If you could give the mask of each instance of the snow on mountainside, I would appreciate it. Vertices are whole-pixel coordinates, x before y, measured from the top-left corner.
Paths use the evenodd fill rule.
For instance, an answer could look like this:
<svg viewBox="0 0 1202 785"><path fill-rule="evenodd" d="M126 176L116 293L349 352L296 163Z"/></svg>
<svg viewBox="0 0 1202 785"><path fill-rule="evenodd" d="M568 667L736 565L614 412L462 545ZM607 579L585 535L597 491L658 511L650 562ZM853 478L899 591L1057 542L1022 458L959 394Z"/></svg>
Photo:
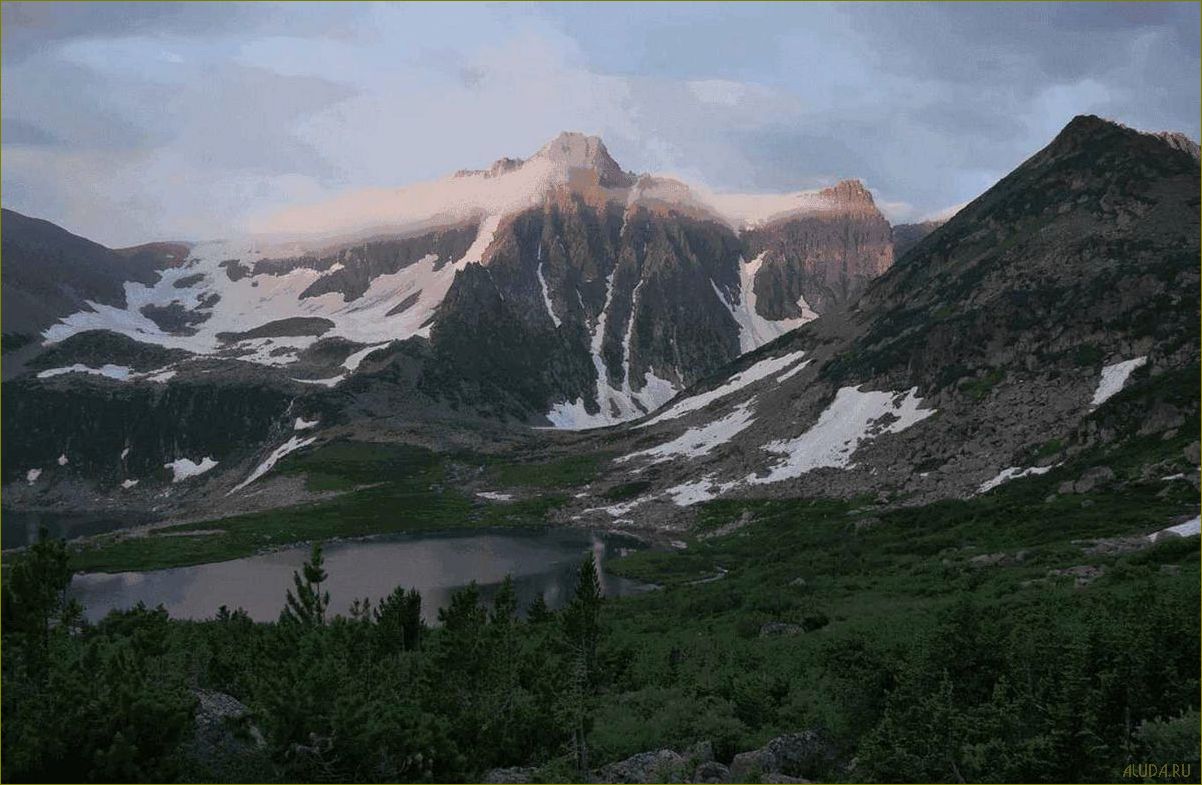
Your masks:
<svg viewBox="0 0 1202 785"><path fill-rule="evenodd" d="M624 173L598 138L565 132L525 160L504 157L487 170L466 170L436 182L345 195L326 203L292 208L257 223L254 237L194 244L183 257L120 284L124 296L88 301L41 332L47 346L90 331L107 331L202 358L234 359L289 370L296 380L332 386L356 373L366 355L395 341L417 338L450 344L454 325L493 296L500 299L493 322L521 322L509 351L522 352L538 332L554 345L545 365L557 379L526 403L558 428L593 428L643 416L719 366L853 299L868 277L879 273L892 260L887 226L863 186L849 181L824 190L781 195L714 194L671 178ZM56 374L89 373L107 358L50 369ZM490 271L487 281L468 284L462 273L476 264ZM847 228L849 221L885 226L869 239ZM449 358L457 374L473 375L470 357ZM758 251L753 256L741 233L754 229ZM472 329L497 331L497 323Z"/></svg>

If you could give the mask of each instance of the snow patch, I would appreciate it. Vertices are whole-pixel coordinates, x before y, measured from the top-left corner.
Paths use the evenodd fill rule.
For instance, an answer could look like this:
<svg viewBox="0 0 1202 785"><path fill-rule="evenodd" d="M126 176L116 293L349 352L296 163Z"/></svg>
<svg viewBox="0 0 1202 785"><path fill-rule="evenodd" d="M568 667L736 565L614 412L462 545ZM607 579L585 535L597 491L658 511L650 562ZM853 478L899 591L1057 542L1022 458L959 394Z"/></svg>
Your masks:
<svg viewBox="0 0 1202 785"><path fill-rule="evenodd" d="M1136 369L1144 365L1148 359L1145 355L1132 359L1108 365L1103 368L1100 380L1091 402L1091 406L1098 406L1122 390L1131 373Z"/></svg>
<svg viewBox="0 0 1202 785"><path fill-rule="evenodd" d="M302 417L297 417L292 428L297 431L306 430L314 427L319 424L319 420L311 420L313 421L306 420Z"/></svg>
<svg viewBox="0 0 1202 785"><path fill-rule="evenodd" d="M1148 535L1148 539L1154 542L1167 535L1174 535L1182 537L1197 536L1202 532L1202 518L1197 516L1192 519L1185 522L1159 531Z"/></svg>
<svg viewBox="0 0 1202 785"><path fill-rule="evenodd" d="M136 486L140 480L134 479L126 479L121 483L121 487L128 490L129 489Z"/></svg>
<svg viewBox="0 0 1202 785"><path fill-rule="evenodd" d="M106 364L96 369L80 363L70 366L47 369L37 373L37 378L43 379L71 373L81 373L102 376L121 381L126 381L130 379L131 371L130 367Z"/></svg>
<svg viewBox="0 0 1202 785"><path fill-rule="evenodd" d="M619 519L637 507L649 500L641 498L626 502L603 507L590 508L583 511L585 513L604 512L613 518Z"/></svg>
<svg viewBox="0 0 1202 785"><path fill-rule="evenodd" d="M56 463L60 466L64 466L68 464L69 460L65 453L59 456Z"/></svg>
<svg viewBox="0 0 1202 785"><path fill-rule="evenodd" d="M764 359L738 373L733 375L723 384L712 390L683 399L653 418L637 426L644 427L681 416L689 412L700 409L737 391L752 383L789 368L802 359L804 351L797 351L779 357ZM789 371L790 375L804 368L808 361Z"/></svg>
<svg viewBox="0 0 1202 785"><path fill-rule="evenodd" d="M42 470L37 468L27 470L26 475L26 482L31 485L35 483L42 474Z"/></svg>
<svg viewBox="0 0 1202 785"><path fill-rule="evenodd" d="M736 485L736 483L716 484L710 476L696 481L675 486L666 490L665 495L669 496L672 502L678 506L688 506L716 498L722 493Z"/></svg>
<svg viewBox="0 0 1202 785"><path fill-rule="evenodd" d="M657 376L651 371L646 372L643 386L637 391L633 389L630 378L629 351L632 326L628 325L624 339L624 377L621 388L615 388L610 382L601 352L609 310L612 303L613 289L613 272L606 278L606 295L603 308L594 323L590 337L590 351L595 371L599 412L593 414L588 412L583 398L554 404L546 416L555 429L577 430L607 426L640 417L662 405L675 396L678 391L673 383Z"/></svg>
<svg viewBox="0 0 1202 785"><path fill-rule="evenodd" d="M561 320L555 315L552 304L547 283L543 273L543 263L540 261L537 268L537 275L539 282L546 309L556 328L561 327ZM541 245L540 247L540 256L541 254Z"/></svg>
<svg viewBox="0 0 1202 785"><path fill-rule="evenodd" d="M284 443L274 451L242 482L229 491L228 495L244 488L265 474L281 459L290 453L302 448L314 442L317 437L302 438L293 435L288 441Z"/></svg>
<svg viewBox="0 0 1202 785"><path fill-rule="evenodd" d="M199 464L187 458L180 458L165 464L164 468L172 469L173 475L172 483L176 483L207 472L219 464L210 457L204 457Z"/></svg>
<svg viewBox="0 0 1202 785"><path fill-rule="evenodd" d="M300 383L318 385L328 387L333 387L345 379L345 374L323 379L301 379L293 378L292 380Z"/></svg>
<svg viewBox="0 0 1202 785"><path fill-rule="evenodd" d="M739 328L740 351L745 354L818 317L801 296L797 302L802 315L795 318L776 320L767 319L759 314L754 286L755 279L764 260L764 253L749 262L739 261L740 284L738 301L730 301L711 280L711 286L721 302L729 309Z"/></svg>
<svg viewBox="0 0 1202 785"><path fill-rule="evenodd" d="M922 410L918 408L922 401L917 395L916 387L904 393L888 392L861 392L857 387L843 387L838 391L834 400L822 413L814 426L796 438L771 442L762 446L765 451L785 456L763 476L749 475L745 481L755 484L767 484L797 477L814 469L825 467L844 468L850 466L852 456L861 444L883 433L898 433L935 413L934 409Z"/></svg>
<svg viewBox="0 0 1202 785"><path fill-rule="evenodd" d="M636 452L617 458L617 462L623 462L639 457L651 458L651 463L658 463L678 457L695 458L705 455L720 445L725 443L751 425L754 420L754 415L751 408L756 399L752 398L734 409L725 416L701 426L690 428L678 437L656 447Z"/></svg>
<svg viewBox="0 0 1202 785"><path fill-rule="evenodd" d="M477 496L488 500L504 502L513 501L513 494L491 491L476 492Z"/></svg>
<svg viewBox="0 0 1202 785"><path fill-rule="evenodd" d="M1054 467L1049 466L1045 467L1031 467L1027 468L1015 467L1011 467L1003 469L994 477L981 484L978 489L977 493L984 493L1010 480L1028 476L1042 475L1050 471Z"/></svg>
<svg viewBox="0 0 1202 785"><path fill-rule="evenodd" d="M343 365L348 371L354 372L366 357L375 351L390 345L391 342L384 342L367 346L363 349L353 352L344 360Z"/></svg>

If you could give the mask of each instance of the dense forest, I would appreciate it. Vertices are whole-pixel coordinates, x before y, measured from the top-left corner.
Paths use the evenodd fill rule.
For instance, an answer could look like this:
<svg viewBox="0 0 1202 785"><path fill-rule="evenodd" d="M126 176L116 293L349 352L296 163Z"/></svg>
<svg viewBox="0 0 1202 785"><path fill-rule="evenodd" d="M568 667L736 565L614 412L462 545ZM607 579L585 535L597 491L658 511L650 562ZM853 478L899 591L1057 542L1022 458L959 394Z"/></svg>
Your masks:
<svg viewBox="0 0 1202 785"><path fill-rule="evenodd" d="M601 596L591 555L582 563L574 596L562 609L519 608L507 584L486 607L474 585L457 592L430 627L422 622L422 596L400 587L388 597L359 600L347 616L329 615L321 548L296 574L277 623L259 623L223 606L209 622L173 621L163 610L138 607L89 624L69 594L69 551L62 541L44 540L5 566L3 592L3 776L5 781L479 781L498 767L519 767L536 782L597 780L601 766L637 752L707 742L720 762L782 733L812 730L824 749L791 775L810 779L856 781L1156 781L1198 778L1199 624L1195 538L1175 539L1115 563L1105 581L1056 591L969 574L928 559L905 579L906 596L867 577L882 551L848 539L845 511L837 528L814 506L805 541L777 545L819 561L797 562L765 545L796 527L797 504L758 507L763 534L742 538L749 562L732 546L699 544L691 556L647 552L640 570L658 570L666 588L640 597L608 601ZM849 598L896 596L899 602L856 614L832 601L815 567L846 579ZM672 580L663 564L686 570L710 550L730 565L732 579L703 583ZM920 551L949 528L897 520L890 535ZM212 719L203 707L234 698L247 712ZM1150 763L1193 763L1186 777L1130 767ZM772 586L782 566L812 577ZM764 623L773 620L798 634L765 637ZM693 772L657 771L657 779L681 781Z"/></svg>

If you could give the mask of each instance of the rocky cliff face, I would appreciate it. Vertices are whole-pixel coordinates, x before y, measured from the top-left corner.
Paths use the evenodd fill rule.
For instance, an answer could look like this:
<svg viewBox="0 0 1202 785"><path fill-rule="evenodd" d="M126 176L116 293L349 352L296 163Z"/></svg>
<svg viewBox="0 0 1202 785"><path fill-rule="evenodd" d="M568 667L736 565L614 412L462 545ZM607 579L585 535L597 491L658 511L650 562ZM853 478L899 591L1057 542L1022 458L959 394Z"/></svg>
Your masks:
<svg viewBox="0 0 1202 785"><path fill-rule="evenodd" d="M276 430L292 428L289 416L301 385L285 383L266 370L247 365L237 376L227 371L196 375L167 384L142 381L121 381L98 376L71 379L64 375L43 379L32 377L5 383L2 414L7 427L4 440L4 483L16 486L17 495L30 498L68 478L85 478L114 493L135 496L144 491L135 487L141 483L155 486L170 485L179 475L166 465L183 460L202 467L208 458L224 471L253 456ZM6 505L15 502L6 492Z"/></svg>
<svg viewBox="0 0 1202 785"><path fill-rule="evenodd" d="M886 271L894 261L889 224L876 207L871 195L860 181L844 181L819 193L824 207L811 213L775 219L766 225L748 230L744 235L747 258L761 258L763 262L755 282L763 316L774 319L796 318L808 309L819 314L845 307L856 300L869 282Z"/></svg>

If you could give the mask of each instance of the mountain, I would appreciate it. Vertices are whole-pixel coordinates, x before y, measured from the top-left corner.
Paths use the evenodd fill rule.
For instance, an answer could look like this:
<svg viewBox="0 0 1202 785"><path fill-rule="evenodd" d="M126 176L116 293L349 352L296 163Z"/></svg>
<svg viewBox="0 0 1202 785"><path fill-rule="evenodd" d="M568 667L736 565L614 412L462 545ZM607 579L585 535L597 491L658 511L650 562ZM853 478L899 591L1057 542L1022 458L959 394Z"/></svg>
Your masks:
<svg viewBox="0 0 1202 785"><path fill-rule="evenodd" d="M151 284L165 258L142 248L115 251L68 232L49 222L4 209L0 213L0 252L7 261L3 289L3 332L8 342L31 340L63 316L88 307L88 300L119 308L127 307L123 285L127 281ZM178 252L186 253L186 246L176 245Z"/></svg>
<svg viewBox="0 0 1202 785"><path fill-rule="evenodd" d="M487 170L464 170L445 180L377 195L368 203L322 206L325 232L319 237L256 239L149 247L116 253L51 226L6 212L4 230L12 296L38 301L37 319L25 319L16 305L5 317L5 332L42 332L45 345L56 345L79 333L101 329L202 358L237 359L279 368L296 367L295 378L329 382L355 373L365 350L416 337L429 340L440 378L454 376L447 390L423 388L422 392L487 414L566 427L615 422L644 414L715 369L824 311L844 306L892 261L888 225L861 184L848 181L829 189L777 197L704 196L678 181L623 172L599 138L564 133L526 160L503 158ZM500 376L514 369L513 357L497 358L498 341L509 355L520 353L526 381L516 389ZM36 296L54 284L63 292L58 298ZM62 269L45 264L46 255L67 261ZM80 357L75 362L104 362L107 357ZM301 212L310 229L317 213Z"/></svg>
<svg viewBox="0 0 1202 785"><path fill-rule="evenodd" d="M1077 117L1051 143L909 250L897 265L871 283L850 312L827 315L741 359L605 443L620 454L610 466L606 483L593 483L599 497L636 479L643 491L636 498L609 506L582 500L567 517L674 525L686 520L689 505L719 496L850 497L865 494L884 502L911 504L986 492L1004 482L1064 465L1101 480L1149 481L1184 472L1196 481L1199 367L1199 164L1189 151L1162 136L1146 134L1094 117Z"/></svg>
<svg viewBox="0 0 1202 785"><path fill-rule="evenodd" d="M944 224L946 220L927 220L916 223L899 224L892 226L893 254L895 259L901 259L907 251L927 235L934 231Z"/></svg>
<svg viewBox="0 0 1202 785"><path fill-rule="evenodd" d="M714 195L672 179L625 173L596 138L562 135L526 160L510 158L433 183L354 197L284 215L266 238L192 244L182 262L164 246L98 255L146 265L143 280L125 279L124 299L90 300L45 329L17 377L4 382L5 494L16 507L116 505L176 516L296 503L306 497L294 479L269 480L272 468L290 453L336 439L409 442L443 451L608 454L591 489L553 514L555 518L671 528L689 519L691 504L719 496L870 496L893 504L976 494L1003 482L1147 439L1158 440L1130 471L1178 473L1197 428L1198 161L1182 141L1082 116L1045 148L893 262L897 237L859 182L785 195ZM530 428L617 425L573 437ZM324 227L322 236L279 237L293 223ZM17 254L5 266L30 263Z"/></svg>
<svg viewBox="0 0 1202 785"><path fill-rule="evenodd" d="M710 194L673 179L625 172L598 138L565 132L526 159L504 158L483 170L462 170L442 180L294 209L255 237L110 250L44 222L4 211L5 294L38 307L5 309L6 352L6 482L18 484L12 499L46 492L56 477L83 477L135 497L132 482L163 482L167 463L213 459L225 471L245 475L285 438L298 408L337 412L344 422L451 422L491 430L489 422L574 428L616 423L645 415L689 385L823 312L846 307L893 260L888 225L861 184L848 180L828 189L780 195ZM239 427L220 437L220 414L240 389Z"/></svg>

